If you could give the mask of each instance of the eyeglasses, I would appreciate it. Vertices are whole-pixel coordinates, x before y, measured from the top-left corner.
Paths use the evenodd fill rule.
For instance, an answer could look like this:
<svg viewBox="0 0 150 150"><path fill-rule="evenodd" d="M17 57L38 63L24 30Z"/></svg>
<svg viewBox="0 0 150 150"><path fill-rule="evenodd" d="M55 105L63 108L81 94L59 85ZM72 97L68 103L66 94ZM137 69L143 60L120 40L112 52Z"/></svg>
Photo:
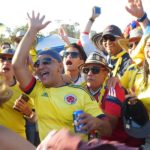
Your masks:
<svg viewBox="0 0 150 150"><path fill-rule="evenodd" d="M129 43L128 45L129 49L132 49L138 45L139 41L137 41L135 42Z"/></svg>
<svg viewBox="0 0 150 150"><path fill-rule="evenodd" d="M51 58L45 58L41 60L37 60L34 64L34 67L37 68L39 68L40 64L45 65L51 64L52 60Z"/></svg>
<svg viewBox="0 0 150 150"><path fill-rule="evenodd" d="M6 46L2 46L1 48L2 50L10 48L11 47Z"/></svg>
<svg viewBox="0 0 150 150"><path fill-rule="evenodd" d="M115 37L110 35L107 35L103 37L102 40L103 42L107 42L107 40L112 41L112 42L116 40L116 38Z"/></svg>
<svg viewBox="0 0 150 150"><path fill-rule="evenodd" d="M0 61L3 62L7 61L7 62L11 63L12 61L12 57L0 57Z"/></svg>
<svg viewBox="0 0 150 150"><path fill-rule="evenodd" d="M68 57L66 56L71 55L72 58L76 58L79 57L79 53L77 52L64 52L63 55L63 57Z"/></svg>
<svg viewBox="0 0 150 150"><path fill-rule="evenodd" d="M93 68L85 67L83 67L82 70L83 73L86 74L88 74L91 70L92 74L98 74L100 72L100 68L96 66L91 67Z"/></svg>

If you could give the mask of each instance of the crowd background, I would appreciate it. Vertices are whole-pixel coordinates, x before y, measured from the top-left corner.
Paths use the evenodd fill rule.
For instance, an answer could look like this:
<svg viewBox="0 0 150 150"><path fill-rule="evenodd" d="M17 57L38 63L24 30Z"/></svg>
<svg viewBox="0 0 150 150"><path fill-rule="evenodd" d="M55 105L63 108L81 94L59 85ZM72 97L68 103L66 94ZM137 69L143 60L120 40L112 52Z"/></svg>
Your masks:
<svg viewBox="0 0 150 150"><path fill-rule="evenodd" d="M91 36L90 34L93 25L101 15L99 7L93 7L91 14L85 23L84 28L80 30L79 39L75 44L70 41L67 29L73 34L74 28L62 25L57 32L65 44L59 54L57 50L46 47L37 51L36 46L38 42L37 37L41 36L40 31L48 26L52 22L46 20L44 15L35 12L27 13L27 25L21 29L16 29L16 34L1 42L0 63L1 87L1 99L2 103L0 109L0 123L4 129L3 134L10 135L10 140L13 136L21 140L19 144L13 143L5 144L7 140L5 136L1 137L3 142L3 150L12 147L16 148L27 143L28 149L33 149L35 144L39 150L46 149L109 149L141 149L148 150L150 147L149 131L150 127L149 114L149 94L150 82L149 78L150 70L150 22L141 0L129 0L125 6L126 11L136 19L128 23L123 31L116 25L110 24L103 29ZM74 121L72 115L75 110L84 110L83 114L79 115L78 121ZM73 126L80 126L80 136L71 133L76 133ZM26 139L34 145L28 143Z"/></svg>

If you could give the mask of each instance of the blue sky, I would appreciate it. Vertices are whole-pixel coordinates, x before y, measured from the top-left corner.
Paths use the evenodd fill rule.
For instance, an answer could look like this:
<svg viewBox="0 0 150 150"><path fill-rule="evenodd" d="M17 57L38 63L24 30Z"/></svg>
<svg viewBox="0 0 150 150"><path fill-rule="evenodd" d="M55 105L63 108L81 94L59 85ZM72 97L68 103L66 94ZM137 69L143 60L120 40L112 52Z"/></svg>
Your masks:
<svg viewBox="0 0 150 150"><path fill-rule="evenodd" d="M7 26L12 28L13 27L23 25L26 23L26 13L31 11L34 10L41 13L46 15L46 20L52 20L53 23L46 28L45 31L50 31L59 26L59 24L54 24L55 20L64 20L64 22L69 22L73 21L78 22L81 24L81 28L84 27L84 26L88 19L91 13L93 5L94 6L100 6L102 10L102 12L95 22L93 26L93 30L95 30L98 32L102 31L105 26L110 24L114 24L117 25L123 30L128 23L133 19L126 11L124 7L127 2L127 0L3 0L5 1L1 1L0 18L0 22L4 23ZM150 14L150 9L147 7L150 6L150 0L143 0L144 7L146 11Z"/></svg>

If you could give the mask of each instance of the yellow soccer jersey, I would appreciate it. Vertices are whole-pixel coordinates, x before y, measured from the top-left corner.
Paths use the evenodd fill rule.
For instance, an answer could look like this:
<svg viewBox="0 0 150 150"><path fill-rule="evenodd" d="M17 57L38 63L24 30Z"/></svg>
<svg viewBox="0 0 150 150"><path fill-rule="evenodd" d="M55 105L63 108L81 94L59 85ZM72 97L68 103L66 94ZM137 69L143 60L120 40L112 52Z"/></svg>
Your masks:
<svg viewBox="0 0 150 150"><path fill-rule="evenodd" d="M38 123L40 138L42 141L48 133L48 132L54 129L60 129L64 127L69 129L74 132L73 121L73 112L77 110L82 110L87 113L94 115L92 116L97 116L101 114L102 114L102 112L99 107L96 101L93 101L89 94L90 93L88 93L82 89L78 88L79 86L72 85L68 86L64 86L57 88L46 88L38 81L36 81L36 84L30 94L31 97L34 97L35 103L35 107L38 117Z"/></svg>
<svg viewBox="0 0 150 150"><path fill-rule="evenodd" d="M10 100L3 104L1 108L0 106L0 125L4 126L8 128L17 133L23 137L26 138L25 129L25 119L24 119L22 114L19 112L13 109L13 106L15 101L22 93L22 91L20 90L18 85L17 84L11 87L12 92L13 90L13 95ZM32 102L31 103L32 105Z"/></svg>
<svg viewBox="0 0 150 150"><path fill-rule="evenodd" d="M135 64L131 64L133 65L130 65L124 73L124 74L121 78L120 80L121 84L124 88L130 90L128 89L132 88L133 84L135 80L135 77L138 71L138 66Z"/></svg>

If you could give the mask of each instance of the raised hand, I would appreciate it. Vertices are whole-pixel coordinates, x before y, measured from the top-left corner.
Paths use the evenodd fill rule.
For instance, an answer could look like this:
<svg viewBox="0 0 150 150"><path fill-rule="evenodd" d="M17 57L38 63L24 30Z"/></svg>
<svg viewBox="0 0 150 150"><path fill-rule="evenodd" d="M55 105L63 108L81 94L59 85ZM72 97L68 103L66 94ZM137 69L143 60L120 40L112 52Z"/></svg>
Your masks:
<svg viewBox="0 0 150 150"><path fill-rule="evenodd" d="M144 8L143 10L142 0L128 0L128 2L126 6L125 7L128 12L133 16L137 18L141 18L144 14Z"/></svg>
<svg viewBox="0 0 150 150"><path fill-rule="evenodd" d="M35 14L35 13L33 10L31 15L28 14L30 13L27 13L28 21L28 26L29 30L33 29L31 30L37 32L39 31L47 26L51 21L46 21L44 24L45 15L41 16L40 17L40 13Z"/></svg>
<svg viewBox="0 0 150 150"><path fill-rule="evenodd" d="M91 18L94 20L101 14L95 13L95 7L93 7L92 10L92 14Z"/></svg>
<svg viewBox="0 0 150 150"><path fill-rule="evenodd" d="M58 30L58 33L64 42L68 45L70 44L70 42L67 34L64 28L63 27L62 25Z"/></svg>

